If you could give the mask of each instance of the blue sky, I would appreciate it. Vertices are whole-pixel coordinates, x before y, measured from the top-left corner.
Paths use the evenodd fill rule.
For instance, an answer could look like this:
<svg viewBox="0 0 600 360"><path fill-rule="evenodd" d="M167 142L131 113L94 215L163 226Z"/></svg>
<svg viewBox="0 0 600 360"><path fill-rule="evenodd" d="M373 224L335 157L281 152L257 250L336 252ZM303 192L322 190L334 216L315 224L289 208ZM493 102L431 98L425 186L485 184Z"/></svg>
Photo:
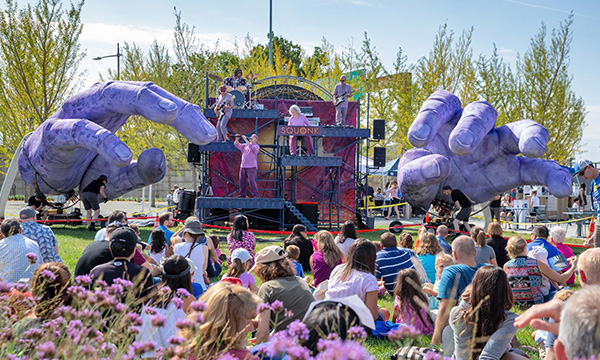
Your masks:
<svg viewBox="0 0 600 360"><path fill-rule="evenodd" d="M570 71L573 76L573 90L584 99L589 112L586 118L588 125L584 132L583 149L589 151L579 156L600 160L600 94L597 89L600 82L600 48L598 38L600 34L600 0L429 0L408 1L336 0L273 0L273 32L301 45L310 51L325 37L339 51L351 44L358 48L366 30L386 66L391 66L400 46L410 63L427 54L439 27L445 23L458 35L464 30L474 27L473 48L475 54L490 54L495 44L506 61L514 65L517 55L525 52L532 37L538 32L541 22L545 22L550 31L566 18L572 10L575 14ZM88 72L85 84L90 85L97 81L99 72L105 73L107 68L116 66L115 59L92 61L91 57L113 54L116 49L116 42L133 42L146 49L154 39L171 46L174 21L173 8L177 7L182 13L183 20L194 27L201 41L212 47L218 39L220 49L232 49L236 38L241 44L247 33L260 43L267 43L269 1L265 0L200 1L194 0L167 1L163 0L87 0L83 11L84 32L81 39L88 56L81 62L82 69Z"/></svg>

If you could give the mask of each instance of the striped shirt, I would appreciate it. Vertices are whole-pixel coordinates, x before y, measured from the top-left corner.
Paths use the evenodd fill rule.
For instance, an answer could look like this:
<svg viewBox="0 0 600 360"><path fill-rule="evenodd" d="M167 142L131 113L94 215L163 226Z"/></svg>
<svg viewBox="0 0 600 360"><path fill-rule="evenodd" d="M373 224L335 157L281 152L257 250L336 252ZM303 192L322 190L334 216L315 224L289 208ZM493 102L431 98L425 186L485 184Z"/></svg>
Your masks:
<svg viewBox="0 0 600 360"><path fill-rule="evenodd" d="M22 278L31 279L36 268L42 261L41 255L39 249L39 245L34 241L25 237L20 234L16 234L0 240L0 278L6 282L16 283ZM35 254L38 258L36 264L30 264L26 256L30 252Z"/></svg>
<svg viewBox="0 0 600 360"><path fill-rule="evenodd" d="M415 269L411 259L415 254L412 250L403 248L390 247L383 249L377 253L376 262L376 278L379 279L383 278L384 284L387 291L391 294L393 293L398 273L404 269Z"/></svg>
<svg viewBox="0 0 600 360"><path fill-rule="evenodd" d="M329 280L328 289L326 293L326 299L334 299L343 297L347 297L352 295L356 295L364 302L366 297L366 293L379 291L379 289L376 278L372 274L365 272L353 270L345 281L341 279L341 274L347 264L339 264L333 271Z"/></svg>

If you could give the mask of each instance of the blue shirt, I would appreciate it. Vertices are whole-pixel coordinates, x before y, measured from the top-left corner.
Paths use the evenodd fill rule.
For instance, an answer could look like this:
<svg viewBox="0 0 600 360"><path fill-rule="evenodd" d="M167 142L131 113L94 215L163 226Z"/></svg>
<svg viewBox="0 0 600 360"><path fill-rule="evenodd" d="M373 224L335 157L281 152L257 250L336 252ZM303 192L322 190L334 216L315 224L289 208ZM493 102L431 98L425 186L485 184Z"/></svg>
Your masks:
<svg viewBox="0 0 600 360"><path fill-rule="evenodd" d="M445 240L445 238L439 235L436 236L441 247L443 251L447 254L452 255L452 248L450 244Z"/></svg>
<svg viewBox="0 0 600 360"><path fill-rule="evenodd" d="M592 193L592 195L596 201L598 219L600 219L600 175L595 179L591 180L590 185Z"/></svg>
<svg viewBox="0 0 600 360"><path fill-rule="evenodd" d="M376 275L377 280L383 279L386 290L391 294L393 293L398 273L404 269L414 269L414 266L411 260L415 255L413 251L408 249L393 247L385 248L378 252L376 258Z"/></svg>
<svg viewBox="0 0 600 360"><path fill-rule="evenodd" d="M175 234L163 225L160 225L156 228L163 230L165 236L166 242L167 240L167 245L170 245L170 241L171 237ZM148 244L152 243L151 242L151 235L153 234L150 234L148 240Z"/></svg>
<svg viewBox="0 0 600 360"><path fill-rule="evenodd" d="M435 282L436 278L436 272L435 265L436 255L428 254L424 255L417 255L417 256L421 262L427 274L427 276L429 280L432 284Z"/></svg>
<svg viewBox="0 0 600 360"><path fill-rule="evenodd" d="M62 262L62 259L56 251L56 247L58 246L57 240L52 230L48 226L37 223L35 221L21 222L22 235L38 243L42 262L44 263L51 262Z"/></svg>
<svg viewBox="0 0 600 360"><path fill-rule="evenodd" d="M457 300L467 286L471 283L476 271L481 267L489 264L479 264L475 267L471 267L463 264L456 264L444 268L440 280L440 284L437 299L453 299Z"/></svg>
<svg viewBox="0 0 600 360"><path fill-rule="evenodd" d="M568 264L564 256L556 247L549 243L548 243L546 239L538 238L528 244L528 250L531 251L534 247L541 246L547 251L548 255L547 260L548 260L548 264L553 270L557 271L561 271L568 267Z"/></svg>
<svg viewBox="0 0 600 360"><path fill-rule="evenodd" d="M304 274L302 265L296 261L291 259L290 260L293 265L296 272L296 276L303 278L304 278Z"/></svg>

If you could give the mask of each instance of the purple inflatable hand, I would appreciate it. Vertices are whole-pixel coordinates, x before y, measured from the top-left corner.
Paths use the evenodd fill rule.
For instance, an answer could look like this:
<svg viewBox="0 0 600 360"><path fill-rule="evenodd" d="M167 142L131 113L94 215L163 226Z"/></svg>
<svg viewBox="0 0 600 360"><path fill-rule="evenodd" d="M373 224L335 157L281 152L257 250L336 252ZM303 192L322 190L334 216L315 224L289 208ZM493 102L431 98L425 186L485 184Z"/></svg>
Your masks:
<svg viewBox="0 0 600 360"><path fill-rule="evenodd" d="M441 90L432 94L424 103L408 132L408 141L417 148L406 152L400 160L398 178L401 193L408 202L415 206L428 206L434 198L447 199L442 193L443 185L449 185L454 189L459 189L476 202L484 202L496 195L521 185L546 185L556 197L570 196L572 189L571 176L568 170L560 167L555 161L536 159L545 153L550 134L545 128L532 120L522 120L495 128L497 112L489 103L482 101L471 103L462 110L460 101L454 94ZM525 156L517 156L520 152Z"/></svg>
<svg viewBox="0 0 600 360"><path fill-rule="evenodd" d="M96 84L92 87L67 99L58 111L37 128L25 142L19 160L19 169L22 177L28 185L33 186L34 178L41 191L46 194L64 193L77 187L83 188L102 174L107 175L108 181L106 193L109 198L115 198L130 191L159 181L164 177L166 169L165 156L161 150L154 148L143 151L137 161L133 160L131 150L114 135L126 122L131 115L140 115L154 122L170 125L193 143L201 145L211 142L216 139L216 130L200 111L199 107L177 97L152 83L130 82L109 82Z"/></svg>

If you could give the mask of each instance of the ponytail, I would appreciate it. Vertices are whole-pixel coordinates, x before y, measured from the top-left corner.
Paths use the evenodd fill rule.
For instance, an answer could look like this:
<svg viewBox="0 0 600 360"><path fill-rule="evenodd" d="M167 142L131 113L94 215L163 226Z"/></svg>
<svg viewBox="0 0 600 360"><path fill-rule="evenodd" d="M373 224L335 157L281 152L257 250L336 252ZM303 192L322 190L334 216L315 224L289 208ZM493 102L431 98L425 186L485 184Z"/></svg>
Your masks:
<svg viewBox="0 0 600 360"><path fill-rule="evenodd" d="M237 258L233 260L231 265L228 269L227 274L226 272L226 277L235 277L239 278L246 270L245 266L241 261L241 260Z"/></svg>

